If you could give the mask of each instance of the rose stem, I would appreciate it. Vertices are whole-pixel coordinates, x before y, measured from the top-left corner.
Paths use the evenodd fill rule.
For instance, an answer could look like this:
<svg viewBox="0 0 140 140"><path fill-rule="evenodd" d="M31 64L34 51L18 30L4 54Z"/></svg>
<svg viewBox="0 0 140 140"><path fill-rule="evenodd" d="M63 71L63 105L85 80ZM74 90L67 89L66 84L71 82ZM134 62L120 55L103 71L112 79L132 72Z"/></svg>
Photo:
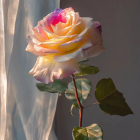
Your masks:
<svg viewBox="0 0 140 140"><path fill-rule="evenodd" d="M72 75L72 79L74 84L75 92L75 96L77 100L78 104L80 108L79 113L79 127L82 127L82 121L83 111L83 107L79 99L76 85L74 75Z"/></svg>

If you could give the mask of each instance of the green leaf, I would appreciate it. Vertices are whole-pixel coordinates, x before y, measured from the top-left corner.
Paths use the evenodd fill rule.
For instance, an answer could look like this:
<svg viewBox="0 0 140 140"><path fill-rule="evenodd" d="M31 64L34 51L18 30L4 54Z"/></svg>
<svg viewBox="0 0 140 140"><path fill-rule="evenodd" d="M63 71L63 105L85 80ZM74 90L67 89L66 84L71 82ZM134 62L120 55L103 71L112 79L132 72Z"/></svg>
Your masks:
<svg viewBox="0 0 140 140"><path fill-rule="evenodd" d="M38 83L36 84L37 88L41 91L46 91L52 93L64 93L67 88L67 85L61 80L54 80L54 82L49 84L42 83Z"/></svg>
<svg viewBox="0 0 140 140"><path fill-rule="evenodd" d="M76 80L76 85L78 93L78 97L79 97L81 103L83 104L85 99L86 99L91 90L91 84L89 80L84 78L80 79L76 79L75 82ZM73 82L70 82L68 85L68 89L64 92L67 93L72 93L70 94L65 94L66 98L72 101L77 101L75 95L75 91Z"/></svg>
<svg viewBox="0 0 140 140"><path fill-rule="evenodd" d="M102 140L103 136L103 132L99 125L95 124L90 125L92 126L84 127L75 127L73 130L73 134L72 132L73 138L75 140Z"/></svg>
<svg viewBox="0 0 140 140"><path fill-rule="evenodd" d="M99 105L100 107L103 112L109 115L116 115L125 116L129 114L133 114L132 110L130 108L125 101L125 97L124 99L123 94L118 91L115 86L112 80L113 79L107 78L109 79L103 79L99 81L96 87L95 94L97 101L98 99Z"/></svg>
<svg viewBox="0 0 140 140"><path fill-rule="evenodd" d="M70 110L72 116L74 117L73 113L72 112L72 111L74 107L78 109L79 109L79 107L78 103L73 103Z"/></svg>
<svg viewBox="0 0 140 140"><path fill-rule="evenodd" d="M79 64L79 67L81 71L81 73L75 73L76 76L79 76L90 75L88 74L93 75L99 72L100 71L98 67L92 66L85 64Z"/></svg>

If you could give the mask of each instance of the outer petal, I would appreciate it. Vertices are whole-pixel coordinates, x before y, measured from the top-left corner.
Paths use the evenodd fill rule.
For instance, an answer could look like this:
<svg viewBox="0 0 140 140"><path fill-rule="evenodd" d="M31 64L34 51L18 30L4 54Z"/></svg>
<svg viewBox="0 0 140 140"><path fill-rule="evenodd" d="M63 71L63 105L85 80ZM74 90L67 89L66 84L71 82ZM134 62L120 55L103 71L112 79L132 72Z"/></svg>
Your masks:
<svg viewBox="0 0 140 140"><path fill-rule="evenodd" d="M35 35L31 35L29 36L33 43L36 44L40 43L41 42Z"/></svg>
<svg viewBox="0 0 140 140"><path fill-rule="evenodd" d="M36 28L33 28L32 30L34 37L35 35L37 39L41 41L45 41L45 40L41 35L41 33L40 35Z"/></svg>
<svg viewBox="0 0 140 140"><path fill-rule="evenodd" d="M98 21L94 21L93 24L92 28L91 28L89 33L88 36L88 37L92 39L93 44L102 43L103 41L101 33L102 33L102 29L100 23Z"/></svg>
<svg viewBox="0 0 140 140"><path fill-rule="evenodd" d="M53 82L55 78L56 79L60 79L68 77L68 76L74 74L72 73L76 73L80 72L80 70L77 62L73 59L72 60L61 63L59 63L55 62L52 58L44 57L38 57L38 58L35 65L29 73L29 74L33 75L35 79L42 82L47 84Z"/></svg>
<svg viewBox="0 0 140 140"><path fill-rule="evenodd" d="M34 44L30 38L31 37L28 38L29 42L27 46L26 51L27 51L34 54L38 56L46 56L48 54L41 52L39 52L34 49Z"/></svg>
<svg viewBox="0 0 140 140"><path fill-rule="evenodd" d="M39 26L39 25L35 27L40 35L46 40L50 39L49 38L47 34L43 29L41 26L43 25Z"/></svg>
<svg viewBox="0 0 140 140"><path fill-rule="evenodd" d="M29 43L30 42L27 48L27 52L29 50L34 50L34 52L37 51L37 52L48 53L56 53L61 52L55 49L49 48L48 49L46 45L42 44L41 43L36 37L37 36L32 35L28 38L30 38L29 41L30 39Z"/></svg>

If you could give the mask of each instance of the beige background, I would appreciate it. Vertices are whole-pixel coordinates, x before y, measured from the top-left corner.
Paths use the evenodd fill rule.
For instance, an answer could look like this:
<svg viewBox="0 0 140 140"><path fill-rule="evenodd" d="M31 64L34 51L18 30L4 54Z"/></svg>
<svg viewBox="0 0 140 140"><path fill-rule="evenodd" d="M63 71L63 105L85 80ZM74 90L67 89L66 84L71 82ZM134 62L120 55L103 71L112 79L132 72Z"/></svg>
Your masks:
<svg viewBox="0 0 140 140"><path fill-rule="evenodd" d="M104 140L136 140L140 139L139 133L140 121L139 122L140 114L140 58L140 0L61 0L60 8L73 7L74 10L79 12L81 16L86 16L93 17L94 20L100 22L102 26L104 43L105 50L102 54L95 58L90 59L89 64L99 67L101 71L97 75L93 76L86 76L92 83L93 90L92 88L91 96L85 104L89 104L96 101L94 97L94 90L97 83L101 78L106 78L111 77L115 83L118 90L123 93L126 100L129 105L133 111L135 115L129 115L125 117L115 116L109 116L102 113L97 105L88 108L84 110L83 122L83 126L87 126L93 123L97 123L103 128L104 134ZM70 109L72 102L68 101L64 96L59 98L56 115L56 123L55 121L56 129L56 133L59 140L72 140L71 131L74 127L78 125L78 112L75 108L73 112L76 118L73 118L70 114Z"/></svg>

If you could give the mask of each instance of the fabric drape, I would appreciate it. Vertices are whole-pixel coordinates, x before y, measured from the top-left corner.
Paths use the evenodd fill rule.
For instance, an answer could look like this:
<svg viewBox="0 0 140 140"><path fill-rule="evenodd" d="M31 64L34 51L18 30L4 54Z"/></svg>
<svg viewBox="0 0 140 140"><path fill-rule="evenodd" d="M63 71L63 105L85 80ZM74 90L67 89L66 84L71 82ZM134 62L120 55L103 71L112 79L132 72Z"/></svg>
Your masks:
<svg viewBox="0 0 140 140"><path fill-rule="evenodd" d="M0 0L0 140L56 140L56 137L52 129L52 125L56 108L58 94L52 94L38 91L35 85L37 82L33 77L28 75L28 73L33 66L35 62L37 57L25 51L27 44L27 38L31 31L32 27L36 26L38 21L40 20L49 13L53 11L54 9L59 7L59 0L5 0Z"/></svg>

